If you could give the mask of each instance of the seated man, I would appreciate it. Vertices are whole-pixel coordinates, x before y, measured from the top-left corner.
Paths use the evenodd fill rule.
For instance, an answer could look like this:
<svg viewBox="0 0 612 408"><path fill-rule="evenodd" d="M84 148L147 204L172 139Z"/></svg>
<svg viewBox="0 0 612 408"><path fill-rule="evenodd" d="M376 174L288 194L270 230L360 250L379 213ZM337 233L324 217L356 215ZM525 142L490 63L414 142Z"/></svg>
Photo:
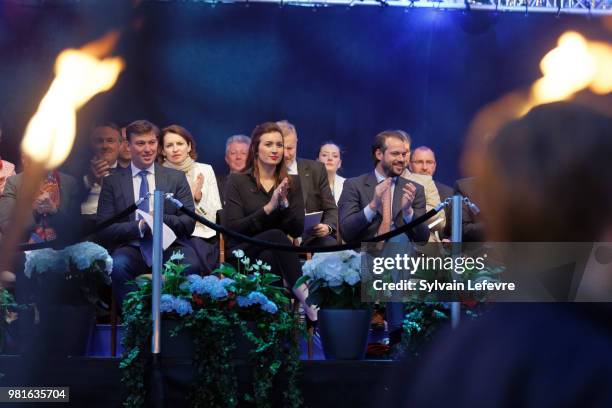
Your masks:
<svg viewBox="0 0 612 408"><path fill-rule="evenodd" d="M85 230L88 231L95 226L99 198L104 178L118 170L118 160L121 141L120 129L115 124L109 123L94 126L90 134L90 143L93 154L90 164L88 172L83 178L84 191L83 198L84 200L81 205L81 212L84 223Z"/></svg>
<svg viewBox="0 0 612 408"><path fill-rule="evenodd" d="M437 166L435 155L431 148L424 146L420 146L414 150L414 152L408 154L409 170L412 175L420 175L433 183L433 190L432 194L428 195L426 190L427 210L437 205L448 198L453 196L453 189L447 185L433 179L434 174ZM440 221L431 229L430 242L439 242L444 239L449 239L451 234L451 208L447 206L443 212L438 213L438 216L433 217L429 224L439 219ZM429 199L431 195L432 198L431 203Z"/></svg>
<svg viewBox="0 0 612 408"><path fill-rule="evenodd" d="M340 224L343 238L348 242L356 240L364 241L385 233L409 223L414 218L425 214L425 197L423 187L415 182L409 182L400 176L404 170L407 151L405 144L406 140L405 133L401 131L390 130L379 133L376 137L372 150L375 166L374 171L345 181L339 203ZM402 304L389 302L386 306L386 319L388 323L390 335L390 343L398 343L401 338L401 328L404 316ZM429 237L429 230L425 224L420 224L402 236L394 237L393 242L426 242Z"/></svg>
<svg viewBox="0 0 612 408"><path fill-rule="evenodd" d="M283 132L284 158L289 174L299 176L306 213L322 211L321 221L310 230L304 232L302 245L315 246L329 246L337 244L338 209L330 188L326 169L322 163L312 160L297 158L297 133L295 127L287 121L276 122Z"/></svg>
<svg viewBox="0 0 612 408"><path fill-rule="evenodd" d="M134 203L139 198L147 197L138 207L145 212L153 212L153 198L148 196L149 192L153 193L156 188L167 193L173 193L175 198L182 202L186 208L195 211L191 192L185 173L158 165L156 161L158 150L159 129L153 124L145 120L140 120L132 123L125 129L132 160L130 167L119 171L105 178L100 195L97 215L98 223L110 219ZM126 295L132 288L126 285L127 281L133 280L136 276L150 272L152 250L151 246L152 234L144 220L138 220L134 213L99 232L99 240L112 251L113 263L112 277L114 294L120 305ZM187 241L194 231L195 221L188 216L179 212L177 208L169 203L165 203L163 221L177 234L177 239L164 253L164 259L169 258L173 251L180 250L184 255L184 263L189 266L184 273L199 273L199 265L197 256Z"/></svg>
<svg viewBox="0 0 612 408"><path fill-rule="evenodd" d="M223 175L217 175L217 184L222 205L225 205L225 186L230 173L239 173L245 170L246 162L251 141L250 137L243 135L233 135L227 139L226 143L225 160L229 168L229 174Z"/></svg>

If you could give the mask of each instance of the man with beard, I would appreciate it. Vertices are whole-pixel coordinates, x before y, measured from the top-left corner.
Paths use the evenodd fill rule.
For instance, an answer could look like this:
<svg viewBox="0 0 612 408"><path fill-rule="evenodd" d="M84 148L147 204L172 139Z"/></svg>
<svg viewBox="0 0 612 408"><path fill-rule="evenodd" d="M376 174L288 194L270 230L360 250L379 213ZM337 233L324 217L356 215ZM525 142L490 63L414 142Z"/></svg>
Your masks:
<svg viewBox="0 0 612 408"><path fill-rule="evenodd" d="M368 240L409 223L414 218L423 215L426 207L423 187L417 183L408 181L399 176L404 172L407 153L405 132L396 130L387 130L378 134L372 147L372 152L375 165L374 171L345 181L339 204L339 217L342 234L345 241ZM386 318L390 335L390 346L401 341L401 327L403 319L403 303L388 302L386 306ZM426 242L429 237L429 230L425 224L420 224L405 234L393 238L392 243L407 244L409 240L413 242Z"/></svg>

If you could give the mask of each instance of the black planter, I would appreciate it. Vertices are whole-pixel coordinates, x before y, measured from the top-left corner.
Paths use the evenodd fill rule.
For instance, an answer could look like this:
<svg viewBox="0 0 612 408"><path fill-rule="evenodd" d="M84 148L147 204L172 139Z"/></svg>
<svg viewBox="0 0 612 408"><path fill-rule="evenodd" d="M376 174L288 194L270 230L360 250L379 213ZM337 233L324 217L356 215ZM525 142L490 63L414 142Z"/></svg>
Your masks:
<svg viewBox="0 0 612 408"><path fill-rule="evenodd" d="M161 342L161 353L164 359L165 358L192 359L194 351L192 330L187 329L183 329L178 332L176 336L171 336L171 334L178 325L180 323L176 320L168 319L161 319L161 326L160 338Z"/></svg>
<svg viewBox="0 0 612 408"><path fill-rule="evenodd" d="M49 354L67 356L65 355L78 356L82 356L86 354L89 340L95 325L96 316L95 307L89 304L79 305L61 305L39 304L40 324L34 326L34 330L36 339L32 347L42 348Z"/></svg>
<svg viewBox="0 0 612 408"><path fill-rule="evenodd" d="M365 355L369 331L371 315L371 310L367 309L321 309L318 314L319 328L324 354L327 359L354 360L363 359Z"/></svg>

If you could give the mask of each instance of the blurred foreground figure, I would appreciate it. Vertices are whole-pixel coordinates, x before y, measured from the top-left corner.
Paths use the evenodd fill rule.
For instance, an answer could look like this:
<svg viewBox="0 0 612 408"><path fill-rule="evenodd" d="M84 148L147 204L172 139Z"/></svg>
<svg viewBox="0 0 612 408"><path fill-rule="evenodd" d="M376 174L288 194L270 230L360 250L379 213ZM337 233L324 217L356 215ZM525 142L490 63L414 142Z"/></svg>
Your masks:
<svg viewBox="0 0 612 408"><path fill-rule="evenodd" d="M609 303L507 303L494 305L479 319L463 322L456 331L441 332L416 364L409 367L410 379L402 375L403 387L410 383L409 391L395 385L393 406L430 407L444 406L465 407L483 406L504 407L612 406L612 389L608 386L612 381L612 308ZM612 185L607 178L612 172L612 122L610 118L572 103L556 103L535 108L523 118L506 125L490 143L476 170L477 182L482 183L480 202L486 217L488 237L491 241L512 242L612 241Z"/></svg>

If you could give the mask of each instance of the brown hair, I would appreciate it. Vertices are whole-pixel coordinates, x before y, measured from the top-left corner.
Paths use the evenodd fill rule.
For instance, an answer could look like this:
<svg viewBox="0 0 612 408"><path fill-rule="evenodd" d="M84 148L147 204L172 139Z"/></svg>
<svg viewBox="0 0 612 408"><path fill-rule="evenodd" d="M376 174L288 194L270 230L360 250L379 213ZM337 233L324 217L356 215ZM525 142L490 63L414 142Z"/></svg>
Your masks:
<svg viewBox="0 0 612 408"><path fill-rule="evenodd" d="M159 141L160 132L158 127L150 121L146 120L138 120L131 123L127 126L125 131L128 142L131 142L131 137L134 135L142 135L150 133L153 133Z"/></svg>
<svg viewBox="0 0 612 408"><path fill-rule="evenodd" d="M278 132L282 137L282 132L279 126L274 122L266 122L256 126L251 135L251 142L244 172L248 172L255 178L258 188L261 188L259 173L259 169L256 162L258 150L262 135L267 133ZM274 189L278 186L284 178L288 176L287 168L283 158L276 167L275 172L275 180ZM289 178L289 185L291 185L291 181Z"/></svg>
<svg viewBox="0 0 612 408"><path fill-rule="evenodd" d="M159 139L158 160L162 161L166 158L163 157L164 139L165 135L169 133L173 133L178 135L182 137L187 143L191 148L189 155L193 160L197 160L196 143L194 138L188 130L183 127L179 125L174 124L169 126L168 126L161 130L161 135Z"/></svg>
<svg viewBox="0 0 612 408"><path fill-rule="evenodd" d="M411 145L411 138L409 134L402 130L386 130L379 133L375 136L374 144L372 146L372 154L374 165L377 165L379 161L376 157L376 150L380 149L383 154L386 149L386 140L389 138L395 138L407 143Z"/></svg>

